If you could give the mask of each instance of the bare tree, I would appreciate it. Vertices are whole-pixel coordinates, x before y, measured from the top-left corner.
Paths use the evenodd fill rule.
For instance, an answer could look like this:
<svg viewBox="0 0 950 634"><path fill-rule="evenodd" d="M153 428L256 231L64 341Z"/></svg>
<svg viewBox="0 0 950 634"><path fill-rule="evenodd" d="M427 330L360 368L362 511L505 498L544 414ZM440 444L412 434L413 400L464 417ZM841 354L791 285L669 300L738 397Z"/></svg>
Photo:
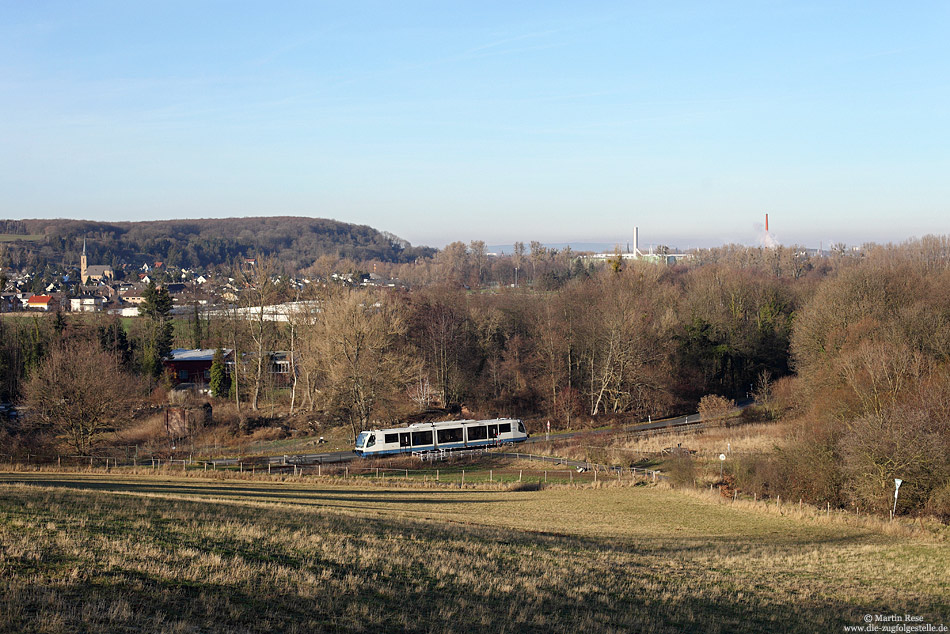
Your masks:
<svg viewBox="0 0 950 634"><path fill-rule="evenodd" d="M254 369L252 375L251 406L254 411L259 409L260 395L266 379L269 366L269 353L277 339L277 328L271 312L280 294L280 281L276 279L277 262L269 257L258 260L253 266L243 266L240 270L240 279L244 287L241 297L248 321L250 335L255 347Z"/></svg>
<svg viewBox="0 0 950 634"><path fill-rule="evenodd" d="M88 453L103 432L120 427L128 422L131 402L141 395L140 382L124 370L119 359L103 351L93 342L74 340L53 348L34 370L24 389L24 402L28 406L30 418L36 427L50 431L65 438L69 446L81 454Z"/></svg>
<svg viewBox="0 0 950 634"><path fill-rule="evenodd" d="M402 350L407 328L399 307L372 293L345 289L323 302L313 334L315 338L314 348L318 355L315 360L320 373L321 400L325 408L348 420L355 436L360 428L365 428L383 404L405 398L406 388L414 376L418 376L416 365Z"/></svg>

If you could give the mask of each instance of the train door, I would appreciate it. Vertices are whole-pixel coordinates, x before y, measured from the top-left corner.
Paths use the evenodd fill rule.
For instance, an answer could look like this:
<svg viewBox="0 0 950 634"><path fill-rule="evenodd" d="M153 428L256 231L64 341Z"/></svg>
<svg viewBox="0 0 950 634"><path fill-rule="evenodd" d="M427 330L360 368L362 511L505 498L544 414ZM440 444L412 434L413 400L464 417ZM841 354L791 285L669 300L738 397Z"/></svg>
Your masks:
<svg viewBox="0 0 950 634"><path fill-rule="evenodd" d="M493 443L497 443L498 435L498 424L493 424L488 426L488 437Z"/></svg>
<svg viewBox="0 0 950 634"><path fill-rule="evenodd" d="M410 432L401 432L399 435L399 440L400 448L407 448L411 447L411 437Z"/></svg>

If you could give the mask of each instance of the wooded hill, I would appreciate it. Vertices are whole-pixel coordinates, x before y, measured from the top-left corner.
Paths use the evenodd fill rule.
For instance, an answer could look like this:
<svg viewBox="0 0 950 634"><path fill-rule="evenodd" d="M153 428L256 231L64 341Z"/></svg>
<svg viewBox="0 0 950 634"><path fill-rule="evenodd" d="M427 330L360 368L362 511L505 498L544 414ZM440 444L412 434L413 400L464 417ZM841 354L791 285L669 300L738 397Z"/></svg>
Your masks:
<svg viewBox="0 0 950 634"><path fill-rule="evenodd" d="M415 247L394 235L363 225L351 224L328 219L300 217L255 217L251 218L197 219L130 222L101 222L67 219L0 220L0 233L8 238L0 246L0 266L18 269L27 266L40 270L48 265L78 264L84 238L90 263L118 266L123 263L137 264L161 261L169 267L207 267L232 262L235 258L274 256L290 270L299 270L312 264L320 256L329 255L361 261L407 262L436 253L434 248Z"/></svg>

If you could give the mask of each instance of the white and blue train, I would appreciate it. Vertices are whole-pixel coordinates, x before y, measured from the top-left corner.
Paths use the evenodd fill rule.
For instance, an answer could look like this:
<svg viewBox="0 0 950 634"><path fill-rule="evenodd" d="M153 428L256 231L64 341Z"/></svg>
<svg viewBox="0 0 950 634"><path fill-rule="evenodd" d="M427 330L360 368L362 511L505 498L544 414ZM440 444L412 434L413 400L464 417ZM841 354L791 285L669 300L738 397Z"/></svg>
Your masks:
<svg viewBox="0 0 950 634"><path fill-rule="evenodd" d="M494 419L490 420L468 420L425 423L417 423L404 427L379 430L363 431L357 436L354 450L357 455L365 457L422 451L449 450L498 445L525 441L529 436L522 421L518 419Z"/></svg>

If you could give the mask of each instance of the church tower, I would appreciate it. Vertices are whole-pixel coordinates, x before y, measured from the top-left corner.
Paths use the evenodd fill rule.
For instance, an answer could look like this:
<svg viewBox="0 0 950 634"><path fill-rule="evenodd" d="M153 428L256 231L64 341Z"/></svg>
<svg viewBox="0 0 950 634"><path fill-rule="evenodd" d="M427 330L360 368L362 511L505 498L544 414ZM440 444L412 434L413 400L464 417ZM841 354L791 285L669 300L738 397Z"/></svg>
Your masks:
<svg viewBox="0 0 950 634"><path fill-rule="evenodd" d="M83 244L83 249L80 261L80 283L85 283L87 275L87 268L86 241L84 237Z"/></svg>

